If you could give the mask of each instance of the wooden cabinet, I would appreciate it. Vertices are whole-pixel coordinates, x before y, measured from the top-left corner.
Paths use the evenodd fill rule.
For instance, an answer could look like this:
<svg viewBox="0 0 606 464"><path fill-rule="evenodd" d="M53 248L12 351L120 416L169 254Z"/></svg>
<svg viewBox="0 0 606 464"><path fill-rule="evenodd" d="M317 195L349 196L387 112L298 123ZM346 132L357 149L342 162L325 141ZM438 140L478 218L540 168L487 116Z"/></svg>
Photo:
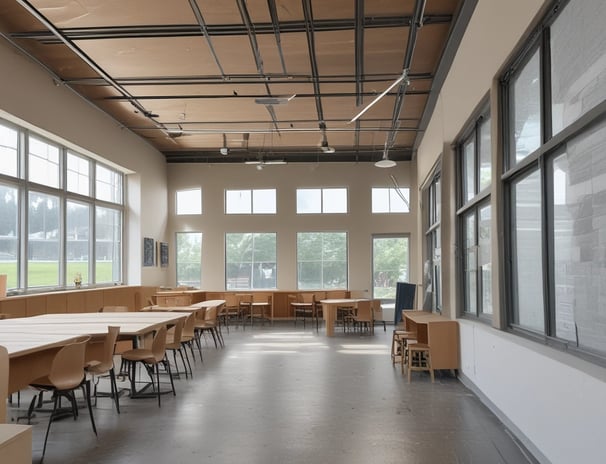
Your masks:
<svg viewBox="0 0 606 464"><path fill-rule="evenodd" d="M430 345L431 362L434 369L459 369L460 365L459 344L459 328L457 320L452 320L440 315L423 311L404 311L405 322L406 330L416 332L418 343L425 343Z"/></svg>

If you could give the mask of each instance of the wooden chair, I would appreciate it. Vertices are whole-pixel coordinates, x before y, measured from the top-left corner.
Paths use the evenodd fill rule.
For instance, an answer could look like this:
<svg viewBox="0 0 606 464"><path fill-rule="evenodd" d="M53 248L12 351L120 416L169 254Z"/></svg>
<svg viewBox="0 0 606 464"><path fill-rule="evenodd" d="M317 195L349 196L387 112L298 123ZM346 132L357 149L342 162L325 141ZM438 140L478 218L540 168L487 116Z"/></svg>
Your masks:
<svg viewBox="0 0 606 464"><path fill-rule="evenodd" d="M372 306L373 312L373 330L376 323L377 322L382 322L384 328L384 332L386 332L386 322L383 316L383 312L380 299L374 299L370 301Z"/></svg>
<svg viewBox="0 0 606 464"><path fill-rule="evenodd" d="M223 346L223 341L217 327L217 306L208 307L204 315L204 319L200 319L196 318L195 325L196 342L200 351L201 351L201 337L206 333L210 333L213 338L216 349L219 345Z"/></svg>
<svg viewBox="0 0 606 464"><path fill-rule="evenodd" d="M167 332L166 344L165 349L168 351L172 351L176 373L178 376L179 372L176 353L179 353L183 366L186 380L191 373L193 379L193 373L186 350L184 357L183 352L183 346L182 342L183 340L182 335L185 321L183 318L178 320L174 327L172 327L170 331ZM187 356L187 365L185 360Z"/></svg>
<svg viewBox="0 0 606 464"><path fill-rule="evenodd" d="M290 303L291 308L293 309L295 327L300 318L303 322L303 326L305 330L306 326L306 320L309 318L314 318L316 313L315 308L315 298L313 293L299 293L291 296L293 298Z"/></svg>
<svg viewBox="0 0 606 464"><path fill-rule="evenodd" d="M244 321L246 317L251 317L252 313L252 309L253 295L251 294L238 294L238 304L243 328L246 326Z"/></svg>
<svg viewBox="0 0 606 464"><path fill-rule="evenodd" d="M225 305L221 316L223 319L222 321L226 328L229 334L229 325L232 320L235 320L241 323L242 321L242 316L239 297L236 294L230 293L224 295Z"/></svg>
<svg viewBox="0 0 606 464"><path fill-rule="evenodd" d="M129 363L129 375L131 383L131 398L139 398L148 395L143 395L136 390L136 368L138 363L143 364L147 371L157 396L158 406L161 407L161 395L159 369L159 365L163 364L169 376L173 395L176 395L170 365L166 360L166 336L167 330L166 326L162 326L156 332L153 339L151 349L143 348L136 348L122 353L122 358ZM154 385L154 370L156 377L156 382Z"/></svg>
<svg viewBox="0 0 606 464"><path fill-rule="evenodd" d="M195 333L196 313L192 312L186 319L183 327L183 331L181 337L181 342L184 348L189 347L191 352L193 361L195 362L195 357L193 348L193 344L195 339ZM201 348L199 352L202 363L203 361ZM185 351L186 355L187 357L187 351Z"/></svg>
<svg viewBox="0 0 606 464"><path fill-rule="evenodd" d="M270 315L272 304L272 296L263 294L254 294L252 303L250 307L250 312L251 326L254 325L254 320L256 319L262 321L263 325L266 320L270 321Z"/></svg>
<svg viewBox="0 0 606 464"><path fill-rule="evenodd" d="M373 324L373 316L372 305L370 300L362 300L357 303L357 307L355 313L350 317L355 327L359 327L361 331L364 326L370 334L374 333Z"/></svg>
<svg viewBox="0 0 606 464"><path fill-rule="evenodd" d="M120 414L119 399L119 393L116 382L116 377L114 367L114 352L116 343L120 330L120 326L109 326L107 335L103 343L103 349L101 359L89 361L86 367L86 371L93 376L95 405L98 395L97 387L100 376L109 375L110 379L111 392L110 396L114 399L116 410ZM94 382L95 376L98 382Z"/></svg>
<svg viewBox="0 0 606 464"><path fill-rule="evenodd" d="M81 388L86 399L93 431L97 435L91 402L90 382L85 376L85 357L86 345L90 339L89 335L76 338L74 342L63 347L58 351L53 359L48 376L37 379L29 385L41 391L53 391L53 406L45 436L42 458L45 454L51 424L58 415L59 398L64 397L70 401L74 418L76 420L78 413L74 390ZM31 403L34 404L35 396Z"/></svg>
<svg viewBox="0 0 606 464"><path fill-rule="evenodd" d="M434 371L431 364L431 352L429 344L415 343L409 343L407 346L407 374L408 384L411 380L411 371L429 371L432 384L434 381Z"/></svg>

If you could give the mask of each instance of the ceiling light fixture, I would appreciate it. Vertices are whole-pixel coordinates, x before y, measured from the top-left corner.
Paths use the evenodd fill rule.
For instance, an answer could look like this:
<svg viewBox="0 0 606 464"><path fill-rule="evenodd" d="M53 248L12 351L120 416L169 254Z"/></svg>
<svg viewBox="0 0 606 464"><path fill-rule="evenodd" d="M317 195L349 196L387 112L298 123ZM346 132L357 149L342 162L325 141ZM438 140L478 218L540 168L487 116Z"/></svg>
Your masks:
<svg viewBox="0 0 606 464"><path fill-rule="evenodd" d="M259 166L266 165L284 165L288 163L284 160L269 160L265 161L261 160L249 160L244 162L244 164L251 165L255 165Z"/></svg>
<svg viewBox="0 0 606 464"><path fill-rule="evenodd" d="M224 132L223 137L223 145L220 149L220 151L221 155L226 156L229 154L229 149L227 146L226 136Z"/></svg>
<svg viewBox="0 0 606 464"><path fill-rule="evenodd" d="M384 168L389 168L394 167L396 166L396 162L388 158L388 149L384 150L382 159L374 163L375 167Z"/></svg>
<svg viewBox="0 0 606 464"><path fill-rule="evenodd" d="M334 147L329 146L327 141L326 140L322 142L321 147L322 152L330 154L335 152L336 151Z"/></svg>
<svg viewBox="0 0 606 464"><path fill-rule="evenodd" d="M297 94L294 94L290 96L272 96L255 98L255 103L262 105L275 105L286 104L292 100Z"/></svg>

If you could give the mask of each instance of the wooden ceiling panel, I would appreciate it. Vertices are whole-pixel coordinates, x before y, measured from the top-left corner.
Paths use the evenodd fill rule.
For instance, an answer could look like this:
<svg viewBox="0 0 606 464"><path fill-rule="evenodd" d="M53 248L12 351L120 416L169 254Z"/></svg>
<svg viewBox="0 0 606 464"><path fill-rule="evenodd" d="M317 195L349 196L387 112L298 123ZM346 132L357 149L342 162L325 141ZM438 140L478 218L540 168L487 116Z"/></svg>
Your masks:
<svg viewBox="0 0 606 464"><path fill-rule="evenodd" d="M315 47L319 73L322 75L336 76L341 75L353 75L355 71L355 64L354 31L335 31L333 32L320 32L316 33Z"/></svg>
<svg viewBox="0 0 606 464"><path fill-rule="evenodd" d="M157 119L162 122L177 122L185 110L187 121L216 122L237 120L240 121L271 121L270 115L262 105L256 105L252 99L223 99L201 100L185 100L173 99L169 100L142 100L146 108L159 116Z"/></svg>
<svg viewBox="0 0 606 464"><path fill-rule="evenodd" d="M412 16L414 11L415 1L411 0L394 1L392 0L366 0L364 3L364 9L366 17L377 17L400 16Z"/></svg>
<svg viewBox="0 0 606 464"><path fill-rule="evenodd" d="M240 36L227 36L215 37L211 40L219 58L219 61L225 73L229 75L234 74L257 74L257 66L254 58L254 54L247 36L244 35Z"/></svg>
<svg viewBox="0 0 606 464"><path fill-rule="evenodd" d="M328 1L316 1L312 2L313 19L325 19L346 18L350 18L354 17L355 9L355 2L350 0L332 0Z"/></svg>
<svg viewBox="0 0 606 464"><path fill-rule="evenodd" d="M405 52L408 40L408 28L386 28L384 29L372 29L365 31L365 38L364 59L365 73L374 74L388 74L401 75L403 68Z"/></svg>
<svg viewBox="0 0 606 464"><path fill-rule="evenodd" d="M119 26L166 24L192 24L196 22L188 2L168 2L164 0L97 0L75 1L47 0L30 0L30 3L59 28L73 28Z"/></svg>
<svg viewBox="0 0 606 464"><path fill-rule="evenodd" d="M420 73L433 73L438 65L442 53L443 47L448 37L449 25L444 24L434 25L421 28L418 33L416 45L411 67L411 72Z"/></svg>
<svg viewBox="0 0 606 464"><path fill-rule="evenodd" d="M218 75L218 70L203 37L174 37L172 38L141 38L85 40L76 42L78 46L100 66L116 78L203 75Z"/></svg>
<svg viewBox="0 0 606 464"><path fill-rule="evenodd" d="M280 35L281 39L282 47L285 58L287 70L289 74L294 75L300 74L305 75L311 75L311 69L307 43L305 33L293 32L291 33L284 33Z"/></svg>
<svg viewBox="0 0 606 464"><path fill-rule="evenodd" d="M124 86L133 96L171 96L175 97L184 96L198 96L202 97L206 96L213 97L219 96L234 97L252 97L266 94L266 87L262 84L247 84L228 81L224 81L224 83L212 84L187 84L147 85L130 85Z"/></svg>

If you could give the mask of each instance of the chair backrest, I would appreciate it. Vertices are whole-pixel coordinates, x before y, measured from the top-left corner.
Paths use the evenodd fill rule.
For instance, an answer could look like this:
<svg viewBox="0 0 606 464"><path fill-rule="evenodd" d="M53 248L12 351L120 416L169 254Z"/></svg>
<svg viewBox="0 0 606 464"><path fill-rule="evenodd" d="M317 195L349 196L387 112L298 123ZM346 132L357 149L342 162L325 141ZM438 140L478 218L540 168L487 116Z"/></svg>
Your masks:
<svg viewBox="0 0 606 464"><path fill-rule="evenodd" d="M380 299L373 299L372 301L371 299L371 304L373 311L373 316L374 320L381 321L383 320L383 313Z"/></svg>
<svg viewBox="0 0 606 464"><path fill-rule="evenodd" d="M155 362L159 362L163 359L165 355L166 345L166 338L167 328L163 324L158 330L155 335L153 340L151 349Z"/></svg>
<svg viewBox="0 0 606 464"><path fill-rule="evenodd" d="M306 303L313 303L315 299L315 295L312 293L302 293L301 296L301 302Z"/></svg>
<svg viewBox="0 0 606 464"><path fill-rule="evenodd" d="M370 300L362 300L357 302L357 306L356 319L357 321L368 322L372 322L372 308Z"/></svg>
<svg viewBox="0 0 606 464"><path fill-rule="evenodd" d="M208 322L212 322L216 321L217 317L217 306L214 306L207 308L205 313L204 316L204 321Z"/></svg>
<svg viewBox="0 0 606 464"><path fill-rule="evenodd" d="M99 371L109 371L113 366L113 358L114 354L115 346L120 330L120 326L108 326L108 333L104 341L103 354L103 359L99 359L100 364L95 368Z"/></svg>
<svg viewBox="0 0 606 464"><path fill-rule="evenodd" d="M173 343L178 344L176 343L180 344L181 342L183 331L185 319L181 318L176 323L174 327L174 330L172 338Z"/></svg>
<svg viewBox="0 0 606 464"><path fill-rule="evenodd" d="M184 323L182 335L188 337L192 337L194 336L195 326L196 314L197 313L193 312L192 313L188 315Z"/></svg>
<svg viewBox="0 0 606 464"><path fill-rule="evenodd" d="M238 296L238 299L240 304L248 304L252 303L253 299L253 295L251 294L240 294L236 296Z"/></svg>
<svg viewBox="0 0 606 464"><path fill-rule="evenodd" d="M128 312L129 310L128 306L104 306L98 311L101 312Z"/></svg>
<svg viewBox="0 0 606 464"><path fill-rule="evenodd" d="M78 387L84 378L85 374L84 370L86 343L90 340L90 336L83 336L77 338L71 343L62 347L55 356L52 362L49 375L49 379L53 386L59 390L69 390Z"/></svg>
<svg viewBox="0 0 606 464"><path fill-rule="evenodd" d="M240 300L236 294L230 293L228 293L224 295L225 303L225 305L230 308L237 307L239 304Z"/></svg>

